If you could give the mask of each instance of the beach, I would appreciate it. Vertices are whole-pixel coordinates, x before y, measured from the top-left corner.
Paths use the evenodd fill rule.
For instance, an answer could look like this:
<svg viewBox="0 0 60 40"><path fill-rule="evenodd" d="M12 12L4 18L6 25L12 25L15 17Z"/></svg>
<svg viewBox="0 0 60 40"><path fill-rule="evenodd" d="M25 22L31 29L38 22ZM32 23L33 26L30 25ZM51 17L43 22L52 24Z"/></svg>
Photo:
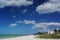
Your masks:
<svg viewBox="0 0 60 40"><path fill-rule="evenodd" d="M37 37L33 35L29 35L27 36L23 36L19 37L11 38L0 39L1 40L60 40L60 39L47 39L39 38L35 38Z"/></svg>

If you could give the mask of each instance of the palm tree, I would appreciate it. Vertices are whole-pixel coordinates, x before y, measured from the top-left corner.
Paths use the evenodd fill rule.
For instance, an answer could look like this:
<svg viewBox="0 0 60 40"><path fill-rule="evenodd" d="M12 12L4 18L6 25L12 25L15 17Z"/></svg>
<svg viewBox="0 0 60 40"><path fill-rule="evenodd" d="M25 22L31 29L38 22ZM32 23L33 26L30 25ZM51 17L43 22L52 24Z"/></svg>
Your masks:
<svg viewBox="0 0 60 40"><path fill-rule="evenodd" d="M59 32L60 34L60 30L59 28Z"/></svg>
<svg viewBox="0 0 60 40"><path fill-rule="evenodd" d="M57 30L55 28L54 32L57 33Z"/></svg>
<svg viewBox="0 0 60 40"><path fill-rule="evenodd" d="M60 29L55 29L54 32L59 34L60 33Z"/></svg>

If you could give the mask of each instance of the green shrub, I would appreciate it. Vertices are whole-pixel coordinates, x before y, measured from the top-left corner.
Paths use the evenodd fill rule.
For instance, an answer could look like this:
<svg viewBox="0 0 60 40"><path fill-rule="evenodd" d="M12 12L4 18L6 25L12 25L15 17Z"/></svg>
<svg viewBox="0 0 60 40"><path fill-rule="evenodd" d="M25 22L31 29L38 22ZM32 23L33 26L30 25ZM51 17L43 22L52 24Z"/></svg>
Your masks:
<svg viewBox="0 0 60 40"><path fill-rule="evenodd" d="M52 39L56 38L60 38L60 34L49 34L45 35L39 36L39 38L54 38Z"/></svg>

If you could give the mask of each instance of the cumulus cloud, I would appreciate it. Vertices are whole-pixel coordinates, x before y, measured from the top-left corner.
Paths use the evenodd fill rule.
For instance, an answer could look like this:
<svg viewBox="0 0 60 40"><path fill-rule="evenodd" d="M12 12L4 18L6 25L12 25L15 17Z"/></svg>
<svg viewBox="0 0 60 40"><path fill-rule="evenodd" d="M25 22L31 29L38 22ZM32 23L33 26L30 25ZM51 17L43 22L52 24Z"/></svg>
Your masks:
<svg viewBox="0 0 60 40"><path fill-rule="evenodd" d="M15 27L19 24L13 23L15 24L10 24L9 27Z"/></svg>
<svg viewBox="0 0 60 40"><path fill-rule="evenodd" d="M25 25L31 24L32 25L32 29L40 28L44 28L41 30L46 30L44 31L48 30L47 31L50 29L46 29L51 26L55 26L60 27L60 23L56 22L44 22L38 23L34 20L25 20L23 21L16 21L16 23L15 24L11 24L10 27L16 27L17 25L22 23L23 24L27 24Z"/></svg>
<svg viewBox="0 0 60 40"><path fill-rule="evenodd" d="M34 19L33 21L27 20L23 20L25 21L17 21L13 24L8 25L11 27L15 27L19 24L22 23L23 24L27 24L25 25L30 24L34 25L35 23Z"/></svg>
<svg viewBox="0 0 60 40"><path fill-rule="evenodd" d="M36 23L36 21L32 20L33 21L25 20L24 19L24 24L29 24L33 25L32 28L33 29L35 29L42 28L42 32L44 30L45 31L49 31L51 29L47 29L49 28L47 27L54 26L60 27L60 23L54 22L46 22Z"/></svg>
<svg viewBox="0 0 60 40"><path fill-rule="evenodd" d="M37 5L36 11L40 13L41 14L52 13L56 12L60 12L60 0L49 0L49 1L42 4L38 6Z"/></svg>
<svg viewBox="0 0 60 40"><path fill-rule="evenodd" d="M25 21L20 21L20 23L23 23L27 25L30 24L34 26L31 28L37 28L44 27L55 26L60 26L60 23L54 22L46 22L36 23L36 21L34 20L30 21L32 20L23 20Z"/></svg>
<svg viewBox="0 0 60 40"><path fill-rule="evenodd" d="M6 6L23 6L32 5L33 3L33 1L31 0L32 1L26 0L0 0L0 7L2 7L2 8Z"/></svg>
<svg viewBox="0 0 60 40"><path fill-rule="evenodd" d="M50 29L46 29L51 26L55 26L60 27L60 23L54 22L48 22L50 23L46 22L36 23L36 21L32 20L33 21L27 20L22 21L25 23L23 24L27 24L25 25L29 24L33 25L32 29L41 28L43 28L43 30L48 31Z"/></svg>
<svg viewBox="0 0 60 40"><path fill-rule="evenodd" d="M24 20L24 23L27 24L33 24L34 26L35 22L34 20L32 21L28 20Z"/></svg>
<svg viewBox="0 0 60 40"><path fill-rule="evenodd" d="M41 28L43 29L41 30L48 31L51 29L47 29L49 28L47 27L54 26L60 27L60 23L52 22L46 23L48 22L44 22L42 23L35 23L32 28L32 29Z"/></svg>
<svg viewBox="0 0 60 40"><path fill-rule="evenodd" d="M48 22L44 22L42 23L35 23L34 28L37 27L37 28L41 27L45 27L54 26L60 26L60 23L52 22L46 23Z"/></svg>

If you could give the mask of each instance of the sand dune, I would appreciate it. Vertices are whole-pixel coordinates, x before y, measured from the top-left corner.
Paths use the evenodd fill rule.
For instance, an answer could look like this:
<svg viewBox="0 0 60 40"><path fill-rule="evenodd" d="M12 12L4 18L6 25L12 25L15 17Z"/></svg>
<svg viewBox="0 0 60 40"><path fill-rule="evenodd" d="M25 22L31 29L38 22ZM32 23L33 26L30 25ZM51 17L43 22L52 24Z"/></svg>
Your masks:
<svg viewBox="0 0 60 40"><path fill-rule="evenodd" d="M44 39L40 38L42 39L37 38L36 39L34 35L28 35L30 36L25 36L13 38L1 39L0 40L60 40L60 39Z"/></svg>

